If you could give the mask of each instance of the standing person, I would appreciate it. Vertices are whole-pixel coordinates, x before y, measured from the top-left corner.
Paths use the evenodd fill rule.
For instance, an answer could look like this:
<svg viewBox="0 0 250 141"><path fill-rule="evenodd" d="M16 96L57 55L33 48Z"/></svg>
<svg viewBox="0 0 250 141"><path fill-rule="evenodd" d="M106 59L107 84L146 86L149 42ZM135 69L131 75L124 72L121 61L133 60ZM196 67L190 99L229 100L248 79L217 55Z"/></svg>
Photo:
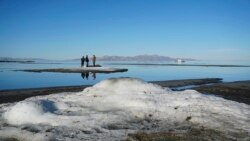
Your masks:
<svg viewBox="0 0 250 141"><path fill-rule="evenodd" d="M85 66L84 65L85 60L84 56L82 56L81 61L81 67Z"/></svg>
<svg viewBox="0 0 250 141"><path fill-rule="evenodd" d="M86 67L88 67L89 63L89 59L87 54L86 56L86 60L85 58L86 62Z"/></svg>
<svg viewBox="0 0 250 141"><path fill-rule="evenodd" d="M95 66L96 60L96 56L94 54L92 59L93 63L94 68Z"/></svg>

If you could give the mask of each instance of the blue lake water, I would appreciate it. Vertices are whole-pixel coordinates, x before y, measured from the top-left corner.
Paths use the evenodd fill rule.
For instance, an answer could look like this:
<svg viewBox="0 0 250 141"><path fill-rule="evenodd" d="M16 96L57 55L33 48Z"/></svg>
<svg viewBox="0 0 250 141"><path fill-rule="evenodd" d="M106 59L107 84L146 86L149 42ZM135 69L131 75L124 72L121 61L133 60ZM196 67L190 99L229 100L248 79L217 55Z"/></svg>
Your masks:
<svg viewBox="0 0 250 141"><path fill-rule="evenodd" d="M123 66L115 65L111 65L110 62L100 62L98 63L106 67L128 68L128 72L118 73L102 74L96 73L96 78L94 81L93 74L90 73L88 79L83 79L81 74L77 73L54 73L46 72L40 73L28 72L14 71L12 70L24 69L47 68L77 67L79 67L79 62L60 62L60 64L51 64L47 63L33 64L7 63L0 63L0 90L9 89L32 88L62 86L85 85L94 84L104 79L115 77L134 77L142 79L147 81L170 80L182 79L215 78L223 78L224 82L243 80L250 80L250 67L208 67L186 66L139 66L121 65ZM246 62L220 62L216 61L216 63L205 61L195 61L187 63L191 64L222 64L245 65L250 65ZM165 62L159 62L162 63L167 63Z"/></svg>

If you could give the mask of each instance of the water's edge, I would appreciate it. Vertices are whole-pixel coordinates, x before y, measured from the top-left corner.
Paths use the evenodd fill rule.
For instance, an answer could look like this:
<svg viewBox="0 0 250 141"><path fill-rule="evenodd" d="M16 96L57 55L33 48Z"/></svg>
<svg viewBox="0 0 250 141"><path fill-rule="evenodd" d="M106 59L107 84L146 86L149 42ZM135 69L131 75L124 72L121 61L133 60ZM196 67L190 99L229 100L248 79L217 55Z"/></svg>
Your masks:
<svg viewBox="0 0 250 141"><path fill-rule="evenodd" d="M250 80L246 81L224 82L220 81L223 79L217 78L205 78L201 79L191 79L179 80L157 81L150 81L150 83L158 84L159 85L163 87L168 87L173 89L174 90L179 87L183 87L193 85L197 87L187 87L187 89L194 89L202 93L207 94L212 94L220 96L233 101L242 102L248 104L250 104L250 95L247 93L250 93ZM0 104L2 103L15 102L23 100L29 97L44 95L55 94L53 93L70 92L79 92L88 87L92 85L80 85L78 86L49 87L41 88L17 89L13 90L1 90L0 93Z"/></svg>

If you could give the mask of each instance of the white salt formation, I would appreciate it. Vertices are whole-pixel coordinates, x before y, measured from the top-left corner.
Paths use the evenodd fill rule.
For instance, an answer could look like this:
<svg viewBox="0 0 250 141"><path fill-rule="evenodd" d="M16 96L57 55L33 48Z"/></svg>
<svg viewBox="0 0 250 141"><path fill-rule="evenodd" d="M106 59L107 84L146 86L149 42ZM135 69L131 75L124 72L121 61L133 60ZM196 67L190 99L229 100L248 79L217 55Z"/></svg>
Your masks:
<svg viewBox="0 0 250 141"><path fill-rule="evenodd" d="M203 127L219 131L233 139L236 139L235 133L245 133L241 140L249 140L250 124L250 106L248 105L227 100L218 97L201 94L193 90L179 91L175 91L142 81L137 79L127 78L120 78L118 79L111 79L105 80L91 87L85 89L84 91L75 93L64 93L30 98L23 101L12 104L0 105L1 118L0 121L0 138L16 138L22 140L115 140L127 139L128 133L134 133L140 131L154 132L161 131L168 131L173 129L182 131L188 130L187 126L190 127Z"/></svg>
<svg viewBox="0 0 250 141"><path fill-rule="evenodd" d="M116 68L100 67L80 67L76 68L56 68L40 69L35 69L21 70L16 70L19 71L38 72L52 72L69 73L82 73L86 72L103 73L109 73L120 72L124 72L128 71L128 69L122 68Z"/></svg>

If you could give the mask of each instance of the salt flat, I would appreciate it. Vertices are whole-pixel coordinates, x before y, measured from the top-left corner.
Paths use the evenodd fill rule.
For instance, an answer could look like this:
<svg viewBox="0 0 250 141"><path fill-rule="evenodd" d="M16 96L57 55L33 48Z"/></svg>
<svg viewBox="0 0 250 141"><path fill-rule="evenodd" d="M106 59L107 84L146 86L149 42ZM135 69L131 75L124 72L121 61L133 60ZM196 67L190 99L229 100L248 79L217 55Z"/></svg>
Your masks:
<svg viewBox="0 0 250 141"><path fill-rule="evenodd" d="M36 72L52 72L69 73L83 73L87 72L100 73L108 73L121 72L125 72L129 70L125 68L116 68L100 67L78 67L76 68L56 68L40 69L33 69L19 70L14 70L17 71Z"/></svg>
<svg viewBox="0 0 250 141"><path fill-rule="evenodd" d="M173 91L168 88L164 88L156 84L148 83L138 79L128 78L118 78L116 79L107 79L91 87L86 88L81 92L76 92L62 93L44 96L33 97L20 102L3 104L0 105L0 137L5 139L8 138L13 138L21 140L42 140L40 141L50 140L120 140L128 138L128 135L139 131L148 132L154 132L171 131L177 133L184 133L194 128L199 128L213 130L221 133L220 136L224 136L229 140L250 140L250 126L249 122L250 116L250 106L246 104L236 102L210 95L204 95L194 90L177 91ZM208 139L219 140L217 136L212 136Z"/></svg>

